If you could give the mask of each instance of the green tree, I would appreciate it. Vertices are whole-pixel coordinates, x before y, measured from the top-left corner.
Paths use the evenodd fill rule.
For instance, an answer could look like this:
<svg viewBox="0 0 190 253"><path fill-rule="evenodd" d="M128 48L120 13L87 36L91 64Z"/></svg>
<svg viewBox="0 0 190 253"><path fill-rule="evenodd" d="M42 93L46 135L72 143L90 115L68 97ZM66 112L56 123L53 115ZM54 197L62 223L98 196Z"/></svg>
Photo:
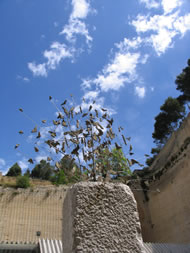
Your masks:
<svg viewBox="0 0 190 253"><path fill-rule="evenodd" d="M185 106L179 102L177 98L168 97L160 108L161 112L155 117L154 131L152 135L153 138L155 143L160 144L165 144L165 143L170 136L173 131L178 127L180 120L184 118L185 114Z"/></svg>
<svg viewBox="0 0 190 253"><path fill-rule="evenodd" d="M82 177L82 174L78 165L72 157L73 156L67 155L65 155L56 165L58 169L55 173L56 174L52 177L52 181L56 183L57 184L63 184L74 183L80 181Z"/></svg>
<svg viewBox="0 0 190 253"><path fill-rule="evenodd" d="M36 178L38 178L44 180L50 180L51 177L53 173L53 167L49 164L51 163L46 162L45 160L41 160L39 164L38 164L32 169L31 173L31 177Z"/></svg>
<svg viewBox="0 0 190 253"><path fill-rule="evenodd" d="M19 188L26 188L30 187L30 184L29 177L28 177L24 175L25 176L18 176L16 182L16 187Z"/></svg>
<svg viewBox="0 0 190 253"><path fill-rule="evenodd" d="M97 160L96 161L97 166L98 170L100 170L103 177L107 177L106 176L107 169L109 169L110 173L114 175L117 178L131 175L131 173L129 161L125 156L122 150L123 149L119 149L113 148L110 153L109 149L104 149L102 153L99 155Z"/></svg>
<svg viewBox="0 0 190 253"><path fill-rule="evenodd" d="M25 176L30 177L30 171L31 170L27 169L24 174Z"/></svg>
<svg viewBox="0 0 190 253"><path fill-rule="evenodd" d="M177 86L177 90L181 91L183 95L179 96L179 100L183 103L190 101L190 58L187 63L188 66L181 71L183 72L179 75L177 77L175 82Z"/></svg>
<svg viewBox="0 0 190 253"><path fill-rule="evenodd" d="M22 173L21 167L17 164L19 163L15 163L8 171L9 172L5 175L8 176L16 176L14 177L21 175Z"/></svg>

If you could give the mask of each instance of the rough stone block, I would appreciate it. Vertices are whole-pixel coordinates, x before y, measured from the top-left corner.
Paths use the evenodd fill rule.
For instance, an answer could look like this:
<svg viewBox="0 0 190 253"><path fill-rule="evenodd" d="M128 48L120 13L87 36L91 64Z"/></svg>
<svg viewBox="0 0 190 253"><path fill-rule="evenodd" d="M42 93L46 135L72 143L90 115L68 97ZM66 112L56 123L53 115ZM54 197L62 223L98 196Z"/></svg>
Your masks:
<svg viewBox="0 0 190 253"><path fill-rule="evenodd" d="M68 191L64 201L63 210L63 253L70 253L78 252L85 253L94 253L92 252L101 253L138 253L143 252L142 247L142 241L140 225L137 209L136 202L129 187L120 183L116 184L110 183L88 182L82 182L72 186Z"/></svg>

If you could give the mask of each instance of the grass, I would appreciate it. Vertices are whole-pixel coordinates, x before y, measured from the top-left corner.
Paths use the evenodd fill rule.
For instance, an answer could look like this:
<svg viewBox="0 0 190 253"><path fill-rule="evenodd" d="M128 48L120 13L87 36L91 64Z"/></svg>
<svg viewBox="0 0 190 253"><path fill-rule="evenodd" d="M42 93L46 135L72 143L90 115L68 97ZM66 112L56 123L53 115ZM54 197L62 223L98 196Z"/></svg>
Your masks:
<svg viewBox="0 0 190 253"><path fill-rule="evenodd" d="M4 176L0 177L0 186L5 187L9 187L16 188L16 177L11 177ZM30 184L32 187L43 186L49 186L53 184L49 181L36 179L30 179Z"/></svg>

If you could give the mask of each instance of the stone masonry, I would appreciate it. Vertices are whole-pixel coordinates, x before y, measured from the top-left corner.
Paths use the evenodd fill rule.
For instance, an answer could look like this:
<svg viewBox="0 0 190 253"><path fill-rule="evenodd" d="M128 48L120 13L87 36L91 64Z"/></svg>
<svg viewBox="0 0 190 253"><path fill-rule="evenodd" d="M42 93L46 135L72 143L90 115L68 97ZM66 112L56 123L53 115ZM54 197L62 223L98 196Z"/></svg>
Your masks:
<svg viewBox="0 0 190 253"><path fill-rule="evenodd" d="M142 247L142 242L139 218L137 211L136 202L129 187L121 183L115 184L111 183L89 182L82 182L72 186L67 192L64 202L63 209L63 252L68 253L78 252L85 253L91 253L96 252L101 253L138 253L143 252Z"/></svg>

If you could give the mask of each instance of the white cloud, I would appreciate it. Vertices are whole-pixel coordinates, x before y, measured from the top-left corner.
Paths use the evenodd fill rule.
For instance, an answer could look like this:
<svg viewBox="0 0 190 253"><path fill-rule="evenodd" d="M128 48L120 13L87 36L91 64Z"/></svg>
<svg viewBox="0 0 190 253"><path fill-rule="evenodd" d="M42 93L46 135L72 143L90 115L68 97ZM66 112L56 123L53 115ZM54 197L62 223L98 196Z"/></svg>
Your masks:
<svg viewBox="0 0 190 253"><path fill-rule="evenodd" d="M56 69L57 65L59 65L62 60L68 58L73 58L75 50L72 48L68 48L64 43L62 44L58 42L53 42L51 46L50 45L50 50L45 50L43 54L43 55L47 60L45 63L41 64L36 64L33 62L28 63L28 67L32 72L34 76L40 76L47 77L48 71L48 70L55 69Z"/></svg>
<svg viewBox="0 0 190 253"><path fill-rule="evenodd" d="M71 15L71 19L82 19L86 18L90 10L90 6L88 2L85 0L72 0L73 10Z"/></svg>
<svg viewBox="0 0 190 253"><path fill-rule="evenodd" d="M59 25L59 23L55 21L54 24L53 22L54 27L58 27Z"/></svg>
<svg viewBox="0 0 190 253"><path fill-rule="evenodd" d="M86 38L86 42L89 46L89 44L92 40L92 38L89 34L88 30L85 23L77 19L74 19L70 20L69 24L64 26L64 28L60 34L64 34L66 35L66 39L71 42L75 42L76 40L76 35L82 35Z"/></svg>
<svg viewBox="0 0 190 253"><path fill-rule="evenodd" d="M69 23L66 25L64 27L61 33L59 34L65 34L67 40L74 43L76 40L76 35L81 35L85 37L87 45L90 46L90 42L92 41L92 37L89 34L89 32L84 21L81 21L86 18L87 18L88 14L93 11L90 6L89 2L85 0L72 0L72 3L73 9L69 19Z"/></svg>
<svg viewBox="0 0 190 253"><path fill-rule="evenodd" d="M173 46L174 41L174 37L178 35L184 36L184 34L188 31L186 30L190 30L190 14L187 14L183 16L179 16L179 11L174 12L176 13L165 15L158 15L150 16L138 15L136 19L132 21L132 25L136 28L137 33L143 33L147 34L147 32L151 32L151 34L147 36L143 39L144 43L152 46L158 55L165 53L165 51L169 48Z"/></svg>
<svg viewBox="0 0 190 253"><path fill-rule="evenodd" d="M162 0L162 3L161 3L164 10L164 13L169 13L171 12L178 7L180 7L182 4L183 3L182 0Z"/></svg>
<svg viewBox="0 0 190 253"><path fill-rule="evenodd" d="M94 83L100 87L102 91L114 90L118 90L122 87L124 86L125 82L131 82L135 79L136 75L136 67L138 63L140 57L140 53L131 53L129 52L125 54L123 54L119 52L118 54L117 52L112 62L107 65L103 70L103 73L98 75L98 76L94 81Z"/></svg>
<svg viewBox="0 0 190 253"><path fill-rule="evenodd" d="M174 28L182 34L180 35L184 36L185 33L189 30L190 30L190 14L186 14L188 15L182 16L177 19L176 20L174 24Z"/></svg>
<svg viewBox="0 0 190 253"><path fill-rule="evenodd" d="M50 47L50 50L45 50L44 53L44 57L48 59L47 60L46 66L50 69L55 69L56 67L60 62L62 60L66 58L72 58L73 56L73 51L72 49L68 49L66 45L58 42L54 42Z"/></svg>
<svg viewBox="0 0 190 253"><path fill-rule="evenodd" d="M146 8L150 9L153 8L157 8L162 7L164 11L165 14L171 13L172 11L176 9L176 8L181 6L183 2L182 0L160 0L162 1L154 0L140 0L140 4L141 3L145 4Z"/></svg>
<svg viewBox="0 0 190 253"><path fill-rule="evenodd" d="M115 45L120 51L120 52L124 53L129 51L131 49L136 49L140 47L143 41L141 37L140 39L139 35L138 37L135 37L132 39L131 40L127 38L123 38L125 39L119 43L116 43Z"/></svg>
<svg viewBox="0 0 190 253"><path fill-rule="evenodd" d="M45 63L41 64L37 64L34 62L29 62L28 65L29 70L32 71L33 75L36 76L40 76L47 77L46 63L45 65Z"/></svg>
<svg viewBox="0 0 190 253"><path fill-rule="evenodd" d="M84 99L93 100L97 98L99 94L99 91L90 91L88 92L84 95Z"/></svg>
<svg viewBox="0 0 190 253"><path fill-rule="evenodd" d="M16 75L18 76L16 78L25 82L29 82L31 80L27 77L24 77L20 75Z"/></svg>
<svg viewBox="0 0 190 253"><path fill-rule="evenodd" d="M145 87L142 87L136 86L135 89L136 96L137 94L139 98L144 98L145 96L146 91Z"/></svg>
<svg viewBox="0 0 190 253"><path fill-rule="evenodd" d="M147 6L145 7L149 9L154 8L158 8L160 5L161 4L157 2L159 1L153 0L140 0L140 2L145 4Z"/></svg>
<svg viewBox="0 0 190 253"><path fill-rule="evenodd" d="M5 160L1 158L0 159L0 169L2 169L6 164Z"/></svg>
<svg viewBox="0 0 190 253"><path fill-rule="evenodd" d="M89 2L86 0L72 0L72 11L69 18L68 24L65 25L62 30L59 34L65 35L67 41L69 41L73 45L67 46L63 43L57 42L52 43L49 50L45 50L43 54L47 61L41 64L37 64L34 62L29 62L28 65L29 70L33 73L34 76L40 76L47 77L48 73L48 70L54 70L60 63L63 59L70 58L73 62L74 57L80 54L83 50L80 48L76 49L73 44L75 43L77 39L77 34L85 37L87 45L90 47L90 43L93 39L90 35L84 20L90 12L95 12L90 6ZM57 27L58 23L54 21L54 26Z"/></svg>
<svg viewBox="0 0 190 253"><path fill-rule="evenodd" d="M18 161L18 163L22 170L23 168L23 170L27 169L29 164L28 165L28 160L25 158L21 159L23 160Z"/></svg>
<svg viewBox="0 0 190 253"><path fill-rule="evenodd" d="M47 160L47 156L42 156L40 155L35 157L35 161L38 163L40 163L41 160L45 160L46 161Z"/></svg>

